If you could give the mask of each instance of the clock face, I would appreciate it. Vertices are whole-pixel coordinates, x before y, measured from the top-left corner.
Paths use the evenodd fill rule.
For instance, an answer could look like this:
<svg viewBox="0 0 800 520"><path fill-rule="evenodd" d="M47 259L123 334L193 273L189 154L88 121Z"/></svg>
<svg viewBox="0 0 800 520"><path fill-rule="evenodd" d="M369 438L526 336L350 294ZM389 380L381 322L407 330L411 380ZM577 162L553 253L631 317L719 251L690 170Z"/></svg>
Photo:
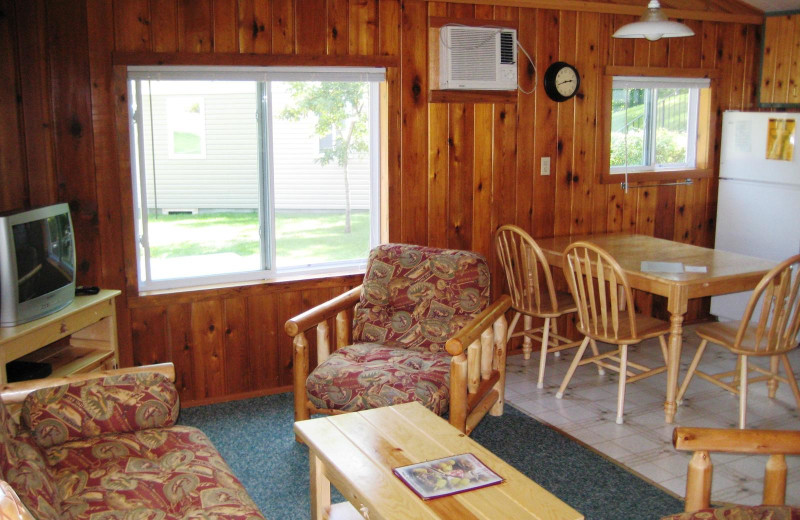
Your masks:
<svg viewBox="0 0 800 520"><path fill-rule="evenodd" d="M549 66L544 75L544 86L546 94L555 101L562 102L572 98L577 92L580 86L580 77L575 67L564 62L555 62Z"/></svg>
<svg viewBox="0 0 800 520"><path fill-rule="evenodd" d="M555 77L555 89L562 95L568 97L572 95L576 91L578 84L578 80L576 72L571 67L566 67L559 70Z"/></svg>

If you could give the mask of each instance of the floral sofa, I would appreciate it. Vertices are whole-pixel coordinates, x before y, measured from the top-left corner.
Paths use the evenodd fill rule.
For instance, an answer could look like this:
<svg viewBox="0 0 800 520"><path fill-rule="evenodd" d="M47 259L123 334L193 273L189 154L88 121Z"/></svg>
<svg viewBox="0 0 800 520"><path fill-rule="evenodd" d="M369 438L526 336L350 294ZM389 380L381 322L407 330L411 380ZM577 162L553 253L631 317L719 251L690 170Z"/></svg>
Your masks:
<svg viewBox="0 0 800 520"><path fill-rule="evenodd" d="M158 372L143 371L110 375L32 391L25 397L18 422L13 419L6 406L0 402L0 477L10 485L33 516L39 520L74 519L112 520L121 519L163 520L201 518L206 519L260 519L264 518L208 438L196 428L175 425L179 410L178 393L169 378Z"/></svg>

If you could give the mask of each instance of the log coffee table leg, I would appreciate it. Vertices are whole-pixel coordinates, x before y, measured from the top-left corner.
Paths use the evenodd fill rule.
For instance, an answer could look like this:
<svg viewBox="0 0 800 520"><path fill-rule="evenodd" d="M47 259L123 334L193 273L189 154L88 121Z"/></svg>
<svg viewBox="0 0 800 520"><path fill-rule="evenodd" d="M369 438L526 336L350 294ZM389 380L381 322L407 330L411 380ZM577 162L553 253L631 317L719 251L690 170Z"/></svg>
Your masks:
<svg viewBox="0 0 800 520"><path fill-rule="evenodd" d="M325 475L324 466L323 462L317 457L313 450L309 450L310 474L310 490L311 512L311 520L324 520L328 518L331 505L331 501L330 482Z"/></svg>

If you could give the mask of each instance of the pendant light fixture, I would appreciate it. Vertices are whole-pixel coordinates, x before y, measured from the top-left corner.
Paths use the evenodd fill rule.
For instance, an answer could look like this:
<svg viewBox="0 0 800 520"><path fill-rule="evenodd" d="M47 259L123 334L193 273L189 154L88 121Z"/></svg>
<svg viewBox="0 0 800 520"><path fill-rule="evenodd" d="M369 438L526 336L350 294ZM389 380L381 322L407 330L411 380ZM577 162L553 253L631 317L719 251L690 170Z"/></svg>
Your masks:
<svg viewBox="0 0 800 520"><path fill-rule="evenodd" d="M668 20L663 14L660 9L660 4L658 0L650 0L646 11L639 21L624 25L613 34L613 38L645 38L651 41L659 40L660 38L677 37L687 37L695 34L689 27L681 23Z"/></svg>

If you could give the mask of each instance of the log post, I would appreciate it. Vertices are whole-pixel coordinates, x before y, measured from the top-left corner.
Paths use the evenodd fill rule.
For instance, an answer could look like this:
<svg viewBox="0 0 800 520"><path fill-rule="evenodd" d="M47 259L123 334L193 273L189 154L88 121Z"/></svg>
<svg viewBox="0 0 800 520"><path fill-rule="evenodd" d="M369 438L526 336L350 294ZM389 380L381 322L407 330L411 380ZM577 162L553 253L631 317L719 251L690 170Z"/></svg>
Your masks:
<svg viewBox="0 0 800 520"><path fill-rule="evenodd" d="M293 341L294 349L294 368L293 372L294 376L293 381L295 416L295 421L297 421L309 419L310 415L306 403L305 383L308 376L309 369L308 344L305 334L302 332L295 336Z"/></svg>
<svg viewBox="0 0 800 520"><path fill-rule="evenodd" d="M698 510L709 507L710 502L711 482L713 468L708 451L701 450L694 452L689 464L687 475L685 511L689 512Z"/></svg>
<svg viewBox="0 0 800 520"><path fill-rule="evenodd" d="M478 339L470 344L467 350L467 360L468 374L467 378L468 392L472 394L476 393L479 387L481 374L480 368L481 358L481 344Z"/></svg>
<svg viewBox="0 0 800 520"><path fill-rule="evenodd" d="M347 310L343 310L337 314L335 319L336 337L336 348L338 349L350 345L350 324Z"/></svg>
<svg viewBox="0 0 800 520"><path fill-rule="evenodd" d="M488 413L494 416L501 416L503 412L505 383L507 346L506 338L507 330L507 321L504 315L500 315L493 324L494 339L495 347L494 345L493 367L499 374L498 382L494 385L499 395L497 400Z"/></svg>
<svg viewBox="0 0 800 520"><path fill-rule="evenodd" d="M493 344L494 334L492 327L487 327L482 333L480 338L481 346L481 379L488 380L491 376L494 351Z"/></svg>
<svg viewBox="0 0 800 520"><path fill-rule="evenodd" d="M450 424L462 432L466 432L467 402L467 357L462 353L452 358L451 363L450 391L451 389L449 414L450 420Z"/></svg>
<svg viewBox="0 0 800 520"><path fill-rule="evenodd" d="M774 454L769 457L766 465L763 492L763 505L785 505L785 500L787 467L784 454Z"/></svg>
<svg viewBox="0 0 800 520"><path fill-rule="evenodd" d="M329 327L326 319L318 324L316 328L317 338L317 366L329 358L330 350L330 344Z"/></svg>

